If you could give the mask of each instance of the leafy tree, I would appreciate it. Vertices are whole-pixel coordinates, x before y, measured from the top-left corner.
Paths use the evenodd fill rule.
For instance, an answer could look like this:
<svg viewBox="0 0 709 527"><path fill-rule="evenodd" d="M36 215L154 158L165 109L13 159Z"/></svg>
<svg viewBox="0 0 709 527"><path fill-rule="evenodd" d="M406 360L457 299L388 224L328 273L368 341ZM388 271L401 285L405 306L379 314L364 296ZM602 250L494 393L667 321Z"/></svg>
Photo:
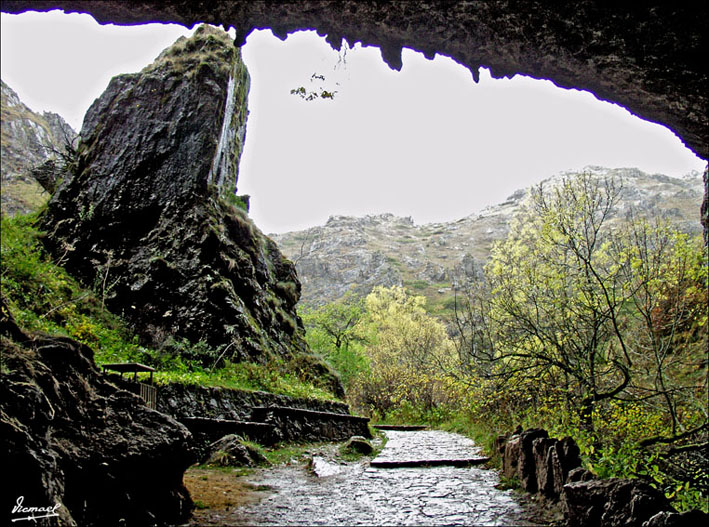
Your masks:
<svg viewBox="0 0 709 527"><path fill-rule="evenodd" d="M406 407L414 414L421 416L430 414L449 399L446 371L451 368L455 356L454 347L443 324L425 312L425 297L411 295L402 287L385 288L378 286L366 298L367 322L375 336L369 340L365 350L369 363L369 372L358 377L353 395L353 401L358 407L372 411L381 417Z"/></svg>
<svg viewBox="0 0 709 527"><path fill-rule="evenodd" d="M702 468L691 472L685 467L698 466L689 455L696 452L699 460L708 447L709 413L707 408L708 286L707 252L700 239L675 231L661 222L650 223L631 214L621 219L614 210L620 189L614 181L582 175L547 191L540 186L533 190L527 208L512 227L508 239L496 246L484 277L468 287L457 309L458 351L478 403L473 412L491 422L508 412L505 427L516 419L550 428L553 433L574 435L599 475L647 477L672 497L681 495L679 506L695 503L700 489L709 490L709 477Z"/></svg>
<svg viewBox="0 0 709 527"><path fill-rule="evenodd" d="M311 348L326 358L339 374L345 386L348 386L352 378L360 372L367 369L367 363L361 348L368 338L367 331L364 323L365 309L363 299L356 300L349 292L340 300L317 308L306 310L301 313L306 329L306 338Z"/></svg>
<svg viewBox="0 0 709 527"><path fill-rule="evenodd" d="M631 389L631 397L648 405L663 406L669 426L668 433L662 436L645 438L642 443L647 445L659 442L669 442L707 427L706 397L707 393L706 355L707 345L708 266L706 252L700 238L677 232L664 223L651 224L646 221L632 221L614 242L614 256L616 260L628 261L630 265L621 267L632 292L632 309L633 323L630 327L636 366Z"/></svg>
<svg viewBox="0 0 709 527"><path fill-rule="evenodd" d="M495 247L487 272L491 290L490 310L495 326L497 344L492 358L499 376L529 376L553 386L561 386L578 411L586 427L592 428L592 409L597 402L618 396L629 384L632 360L623 330L622 309L631 294L622 280L621 264L612 260L603 227L610 218L620 190L612 180L598 180L587 174L574 179L566 179L549 193L541 185L533 190L527 210L512 227L508 239Z"/></svg>

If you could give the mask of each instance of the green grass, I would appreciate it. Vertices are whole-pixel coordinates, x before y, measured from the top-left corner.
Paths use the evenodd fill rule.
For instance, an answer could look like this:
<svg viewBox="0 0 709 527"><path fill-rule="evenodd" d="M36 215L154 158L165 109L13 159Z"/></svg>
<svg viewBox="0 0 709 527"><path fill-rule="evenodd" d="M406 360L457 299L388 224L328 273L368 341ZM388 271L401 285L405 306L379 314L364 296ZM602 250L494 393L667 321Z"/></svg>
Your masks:
<svg viewBox="0 0 709 527"><path fill-rule="evenodd" d="M274 360L267 364L245 363L233 363L227 362L224 366L213 370L191 363L174 360L182 363L167 370L159 371L154 375L158 384L177 383L211 386L216 386L249 391L264 391L287 396L329 400L334 398L332 394L301 380L296 376L287 371L287 363Z"/></svg>
<svg viewBox="0 0 709 527"><path fill-rule="evenodd" d="M286 444L281 444L271 448L265 448L263 452L267 460L273 465L278 465L289 464L293 462L302 463L309 459L310 452L323 443L290 443Z"/></svg>
<svg viewBox="0 0 709 527"><path fill-rule="evenodd" d="M33 211L39 209L47 203L49 196L37 182L33 181L17 178L10 180L4 180L2 183L2 191L3 197L7 198L7 203L3 204L3 212L8 212L14 207L8 206L12 203L16 204L15 210Z"/></svg>
<svg viewBox="0 0 709 527"><path fill-rule="evenodd" d="M113 362L141 362L157 368L156 383L177 382L187 384L217 386L251 391L260 390L288 396L333 400L334 396L293 374L291 361L275 358L263 364L226 362L218 368L205 367L203 362L197 359L205 355L218 356L213 350L204 350L206 343L175 342L161 350L141 345L138 338L121 318L110 313L102 304L99 295L82 285L46 254L40 242L41 233L36 227L37 214L9 218L3 217L1 225L0 292L16 322L26 330L46 333L50 335L70 337L91 347L98 365Z"/></svg>

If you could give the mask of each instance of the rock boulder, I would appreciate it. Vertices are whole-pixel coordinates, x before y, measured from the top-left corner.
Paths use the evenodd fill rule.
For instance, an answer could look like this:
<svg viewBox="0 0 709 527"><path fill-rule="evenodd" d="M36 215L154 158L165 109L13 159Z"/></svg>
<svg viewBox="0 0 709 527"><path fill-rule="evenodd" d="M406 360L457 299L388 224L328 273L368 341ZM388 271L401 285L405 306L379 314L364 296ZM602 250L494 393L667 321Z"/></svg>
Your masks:
<svg viewBox="0 0 709 527"><path fill-rule="evenodd" d="M246 126L249 77L239 52L226 32L202 25L189 40L183 37L139 73L116 76L86 114L74 168L55 194L42 221L46 246L70 272L98 290L105 305L129 321L144 343L156 348L193 349L194 344L202 342L205 352L196 358L211 366L223 359L263 362L273 357L309 356L302 323L294 308L301 292L294 265L281 254L276 244L257 229L235 196L239 162ZM338 379L331 377L324 381L325 388L341 393Z"/></svg>
<svg viewBox="0 0 709 527"><path fill-rule="evenodd" d="M214 442L210 446L210 454L207 463L222 466L240 466L253 467L269 463L264 455L250 445L245 443L243 438L233 434L229 434Z"/></svg>
<svg viewBox="0 0 709 527"><path fill-rule="evenodd" d="M671 508L663 493L640 480L625 480L612 478L603 480L581 481L567 484L563 487L562 498L562 508L568 524L580 527L641 527L644 523L661 511L670 511Z"/></svg>
<svg viewBox="0 0 709 527"><path fill-rule="evenodd" d="M3 367L0 377L0 448L4 454L3 473L12 476L2 498L2 517L6 525L19 516L10 512L21 496L24 507L57 506L58 517L48 518L43 525L113 526L118 525L159 525L184 521L192 511L192 501L182 482L183 471L195 461L190 432L173 419L148 408L138 396L118 388L99 374L90 348L70 339L27 334L18 328L3 306L0 321Z"/></svg>

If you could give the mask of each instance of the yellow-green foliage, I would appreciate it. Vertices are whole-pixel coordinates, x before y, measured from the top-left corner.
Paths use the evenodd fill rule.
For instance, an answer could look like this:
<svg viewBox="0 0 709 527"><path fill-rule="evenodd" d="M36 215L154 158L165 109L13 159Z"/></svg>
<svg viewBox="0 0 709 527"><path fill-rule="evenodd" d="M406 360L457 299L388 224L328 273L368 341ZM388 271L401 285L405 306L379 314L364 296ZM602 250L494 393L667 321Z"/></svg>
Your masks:
<svg viewBox="0 0 709 527"><path fill-rule="evenodd" d="M519 424L545 427L557 436L570 435L578 441L590 469L604 477L647 477L674 499L679 509L701 504L699 486L706 488L707 473L680 482L668 467L669 445L694 448L693 442L706 441L707 412L707 252L701 240L672 230L666 224L614 219L613 228L607 226L619 190L612 181L595 182L586 176L564 182L554 193L533 192L528 211L512 227L508 239L497 245L485 273L486 287L471 288L467 325L469 348L467 360L472 399L469 407L473 419L500 434Z"/></svg>
<svg viewBox="0 0 709 527"><path fill-rule="evenodd" d="M107 362L120 359L131 360L141 356L143 350L121 321L104 309L95 294L81 285L45 254L39 242L39 233L34 226L35 215L2 218L1 251L1 292L17 322L26 329L71 337L93 347L98 362Z"/></svg>
<svg viewBox="0 0 709 527"><path fill-rule="evenodd" d="M358 412L366 413L378 420L401 421L441 420L450 410L454 401L459 402L455 382L447 373L453 366L454 349L443 324L426 313L424 296L411 296L401 287L378 287L363 301L354 299L352 295L347 295L339 301L301 313L307 330L306 338L311 348L322 355L340 375L346 388L348 400Z"/></svg>
<svg viewBox="0 0 709 527"><path fill-rule="evenodd" d="M330 306L305 315L315 349L330 349L330 359L348 349L348 400L359 410L386 421L426 421L475 435L488 447L496 436L518 426L546 428L555 437L571 436L578 442L587 467L601 477L643 477L665 492L678 509L707 508L706 494L709 478L706 467L687 461L681 470L673 469L672 447L690 453L701 447L707 432L708 275L707 252L701 239L675 231L663 223L620 218L613 211L620 190L613 180L601 181L583 175L566 181L552 193L535 190L524 214L511 228L509 238L496 246L484 276L469 288L467 305L459 305L456 342L449 337L450 329L426 312L424 299L401 288L376 288L366 299L354 327L343 324L353 315L351 306Z"/></svg>

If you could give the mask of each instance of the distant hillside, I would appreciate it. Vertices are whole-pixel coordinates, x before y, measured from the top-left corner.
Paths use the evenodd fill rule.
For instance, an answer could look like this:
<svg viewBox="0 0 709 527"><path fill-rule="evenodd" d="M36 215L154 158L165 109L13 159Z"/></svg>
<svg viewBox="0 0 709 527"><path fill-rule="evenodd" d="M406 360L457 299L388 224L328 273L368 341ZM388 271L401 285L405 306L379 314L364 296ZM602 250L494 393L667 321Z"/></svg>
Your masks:
<svg viewBox="0 0 709 527"><path fill-rule="evenodd" d="M452 284L457 277L471 277L479 271L489 256L493 244L507 235L509 223L528 194L528 188L514 192L505 202L453 222L415 225L412 219L387 214L359 217L333 216L323 226L272 236L284 253L295 262L303 288L301 303L305 305L318 305L335 300L351 289L358 294L366 294L376 285L402 285L429 298L429 307L435 312L452 306ZM599 176L611 175L623 184L622 197L616 214L623 217L631 206L647 215L667 217L683 231L701 233L699 213L704 190L702 175L696 172L680 179L657 174L650 175L635 169L610 169L590 167L585 170ZM551 184L570 174L560 174L546 181Z"/></svg>
<svg viewBox="0 0 709 527"><path fill-rule="evenodd" d="M35 210L45 202L49 196L34 178L29 174L29 170L56 156L56 151L62 151L66 143L74 140L76 133L58 114L47 112L40 114L34 112L21 102L17 94L4 82L1 81L1 138L0 169L2 181L2 214L13 215L19 213L27 213Z"/></svg>

